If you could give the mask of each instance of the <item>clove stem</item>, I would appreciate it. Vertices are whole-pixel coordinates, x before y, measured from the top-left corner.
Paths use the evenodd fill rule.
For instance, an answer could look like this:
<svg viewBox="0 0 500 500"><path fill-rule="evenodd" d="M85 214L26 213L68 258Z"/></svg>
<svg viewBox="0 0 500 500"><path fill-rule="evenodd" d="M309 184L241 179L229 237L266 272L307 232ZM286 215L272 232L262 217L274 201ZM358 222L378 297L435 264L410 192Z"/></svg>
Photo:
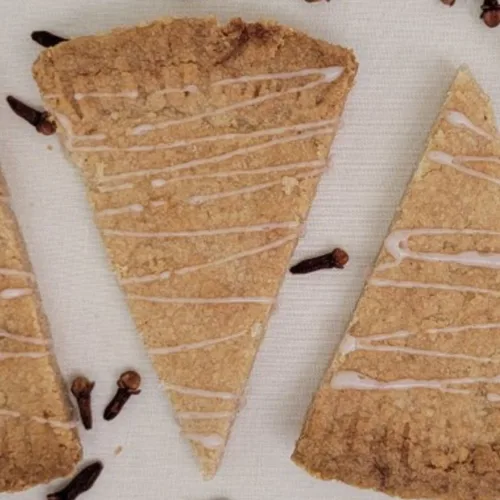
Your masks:
<svg viewBox="0 0 500 500"><path fill-rule="evenodd" d="M103 466L101 462L94 462L81 470L64 488L57 492L47 495L47 500L74 500L81 494L92 488L92 487L103 470Z"/></svg>

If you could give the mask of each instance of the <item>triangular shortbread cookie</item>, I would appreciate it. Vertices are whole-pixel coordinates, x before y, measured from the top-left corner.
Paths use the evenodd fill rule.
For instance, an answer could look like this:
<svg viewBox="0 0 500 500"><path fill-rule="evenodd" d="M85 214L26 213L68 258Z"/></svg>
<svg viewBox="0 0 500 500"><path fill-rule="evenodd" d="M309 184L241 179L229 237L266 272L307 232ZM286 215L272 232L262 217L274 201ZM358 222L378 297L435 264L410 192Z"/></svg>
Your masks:
<svg viewBox="0 0 500 500"><path fill-rule="evenodd" d="M357 69L354 54L274 23L247 24L237 19L223 27L210 19L166 19L146 26L119 30L107 35L79 38L44 52L33 68L47 108L53 113L70 156L82 170L113 267L128 298L130 309L160 378L171 399L184 436L191 442L206 478L216 472L273 304L327 160L330 146Z"/></svg>
<svg viewBox="0 0 500 500"><path fill-rule="evenodd" d="M47 321L43 313L35 279L15 217L9 206L9 196L5 182L0 173L0 493L20 491L71 473L82 455L71 408L51 349Z"/></svg>
<svg viewBox="0 0 500 500"><path fill-rule="evenodd" d="M337 479L365 488L373 488L405 498L443 498L461 500L498 498L500 494L500 145L490 102L467 70L459 72L433 130L424 156L399 208L372 275L357 306L345 337L310 408L293 460L312 474L323 479Z"/></svg>

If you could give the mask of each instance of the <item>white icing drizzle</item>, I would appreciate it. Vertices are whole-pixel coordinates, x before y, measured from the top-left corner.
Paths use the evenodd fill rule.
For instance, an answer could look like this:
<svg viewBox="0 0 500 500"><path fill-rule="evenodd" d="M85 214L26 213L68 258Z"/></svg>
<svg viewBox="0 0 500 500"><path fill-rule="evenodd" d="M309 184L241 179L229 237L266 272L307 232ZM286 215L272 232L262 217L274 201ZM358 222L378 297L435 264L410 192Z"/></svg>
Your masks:
<svg viewBox="0 0 500 500"><path fill-rule="evenodd" d="M177 412L176 417L180 420L203 420L222 419L226 419L233 418L236 412L224 411L217 412L189 411L184 412Z"/></svg>
<svg viewBox="0 0 500 500"><path fill-rule="evenodd" d="M235 400L239 400L241 396L228 392L218 391L214 391L194 388L167 383L163 382L163 387L167 390L190 396L197 397L212 399Z"/></svg>
<svg viewBox="0 0 500 500"><path fill-rule="evenodd" d="M459 333L464 331L473 330L483 330L496 329L496 328L500 329L500 323L486 323L484 324L474 324L455 327L436 328L427 330L427 333L433 333L431 334L440 333Z"/></svg>
<svg viewBox="0 0 500 500"><path fill-rule="evenodd" d="M5 276L25 277L30 279L34 279L35 277L33 273L25 271L12 269L8 268L0 268L0 275Z"/></svg>
<svg viewBox="0 0 500 500"><path fill-rule="evenodd" d="M490 182L496 185L500 185L500 178L495 177L485 173L477 171L460 163L460 159L462 162L469 161L482 161L486 162L489 161L493 162L493 157L460 157L456 158L446 153L439 151L433 151L427 154L428 159L438 164L451 167L460 172L470 176Z"/></svg>
<svg viewBox="0 0 500 500"><path fill-rule="evenodd" d="M244 133L232 133L201 137L192 139L180 140L169 143L163 143L151 145L139 145L122 148L121 147L101 146L94 147L90 146L84 147L73 147L71 151L88 151L86 152L100 151L146 152L179 148L185 148L202 143L211 142L219 142L225 140L234 140L251 139L263 137L271 135L282 135L291 132L300 132L313 128L317 128L335 125L339 121L336 119L330 119L328 120L322 120L314 122L303 123L282 127L277 127L269 129L265 129Z"/></svg>
<svg viewBox="0 0 500 500"><path fill-rule="evenodd" d="M333 67L329 68L306 69L293 72L283 73L274 73L258 75L247 75L235 78L225 79L213 82L211 86L218 86L235 84L274 79L287 79L317 75L321 73L326 74L330 69L333 73L337 68ZM109 98L118 97L138 98L139 94L138 90L130 90L130 91L77 93L72 96L76 100L80 100L86 98ZM190 84L181 88L167 88L153 92L153 94L165 95L172 93L196 93L200 91L196 85ZM64 94L53 93L43 94L43 99L55 99L62 98Z"/></svg>
<svg viewBox="0 0 500 500"><path fill-rule="evenodd" d="M218 172L210 174L198 174L175 177L167 180L159 178L151 181L151 186L154 188L160 188L171 183L201 179L222 178L237 176L247 176L263 174L270 174L305 168L327 167L325 161L321 160L315 160L317 161L304 162L253 169L245 170L235 170L223 172Z"/></svg>
<svg viewBox="0 0 500 500"><path fill-rule="evenodd" d="M78 101L88 98L101 98L99 99L106 98L124 98L137 99L140 93L136 90L130 90L132 91L108 92L99 92L77 93L74 94L74 99Z"/></svg>
<svg viewBox="0 0 500 500"><path fill-rule="evenodd" d="M234 227L215 229L172 232L142 232L104 229L102 233L106 236L130 237L139 238L156 238L160 239L167 238L216 236L223 235L267 231L271 231L277 229L295 229L301 226L300 222L291 221L289 222L273 222L250 226Z"/></svg>
<svg viewBox="0 0 500 500"><path fill-rule="evenodd" d="M474 251L470 251L453 254L441 253L418 252L410 250L408 244L409 239L413 236L460 235L483 235L500 236L500 232L480 230L429 229L411 229L409 230L397 230L391 233L385 240L385 248L390 255L394 258L394 262L381 265L377 267L376 271L381 271L390 268L396 267L406 258L417 260L433 262L452 263L476 267L484 267L494 269L500 269L500 253L486 253Z"/></svg>
<svg viewBox="0 0 500 500"><path fill-rule="evenodd" d="M253 193L277 186L283 185L283 179L280 180L263 183L230 191L224 191L216 193L204 195L196 195L188 198L187 202L196 205L229 197ZM299 174L289 178L293 179L302 180L320 176L326 169L318 169L318 170L304 174Z"/></svg>
<svg viewBox="0 0 500 500"><path fill-rule="evenodd" d="M224 445L225 441L220 435L216 434L211 434L189 433L182 433L184 437L191 441L196 442L200 444L204 447L208 449L215 449L220 447Z"/></svg>
<svg viewBox="0 0 500 500"><path fill-rule="evenodd" d="M49 356L50 352L47 351L43 352L0 352L0 361L11 359L26 358L37 359Z"/></svg>
<svg viewBox="0 0 500 500"><path fill-rule="evenodd" d="M282 246L297 239L297 235L293 234L268 244L255 248L230 255L221 259L206 263L182 268L172 271L167 271L155 274L121 279L120 282L123 285L147 283L169 279L173 275L181 275L207 268L224 264L244 258L262 253Z"/></svg>
<svg viewBox="0 0 500 500"><path fill-rule="evenodd" d="M447 392L461 394L471 394L472 390L451 388L450 385L471 385L483 383L490 384L496 384L500 383L500 375L492 377L466 377L460 378L420 380L414 379L400 379L388 382L384 382L365 376L358 372L354 371L340 371L335 374L331 382L331 388L339 390L349 389L354 390L406 390L418 388L431 389L439 390L443 392Z"/></svg>
<svg viewBox="0 0 500 500"><path fill-rule="evenodd" d="M153 200L155 201L151 201L150 204L151 207L156 208L163 206L166 204L166 201L162 200Z"/></svg>
<svg viewBox="0 0 500 500"><path fill-rule="evenodd" d="M144 211L144 206L140 204L133 204L122 207L106 209L96 212L97 217L107 217L111 216L118 215L133 213L139 213Z"/></svg>
<svg viewBox="0 0 500 500"><path fill-rule="evenodd" d="M465 163L470 162L485 163L483 162L489 163L500 164L500 158L496 156L457 156L456 158L457 160Z"/></svg>
<svg viewBox="0 0 500 500"><path fill-rule="evenodd" d="M248 331L243 331L223 337L186 344L179 345L172 347L157 348L153 348L148 350L149 354L154 356L175 354L181 352L187 352L185 351L204 349L210 347L233 340L241 338L248 335Z"/></svg>
<svg viewBox="0 0 500 500"><path fill-rule="evenodd" d="M329 82L336 80L342 75L344 68L342 67L329 67L325 68L318 68L306 69L290 72L274 73L255 75L245 75L240 77L225 79L212 83L213 86L237 84L268 80L288 79L311 76L318 75L322 75L325 80Z"/></svg>
<svg viewBox="0 0 500 500"><path fill-rule="evenodd" d="M66 422L62 422L57 420L51 419L47 419L39 417L32 417L32 419L36 422L43 424L47 424L53 427L58 428L69 430L73 429L77 427L77 423L74 421Z"/></svg>
<svg viewBox="0 0 500 500"><path fill-rule="evenodd" d="M132 183L121 183L123 184L104 186L98 186L98 191L102 193L105 193L125 190L132 189L136 186Z"/></svg>
<svg viewBox="0 0 500 500"><path fill-rule="evenodd" d="M274 92L268 94L243 101L211 111L188 117L166 121L155 124L143 124L135 127L131 130L133 135L141 135L156 130L164 129L174 125L196 121L205 118L216 116L240 109L256 105L282 96L301 92L312 89L323 84L330 83L338 79L342 74L344 70L342 67L332 67L316 70L315 73L323 77L318 80L282 91ZM299 74L295 72L281 78L293 78L299 76L308 76L303 74ZM224 80L228 83L235 83L233 78L232 80ZM239 80L243 83L245 81Z"/></svg>
<svg viewBox="0 0 500 500"><path fill-rule="evenodd" d="M257 322L253 324L251 328L251 334L252 338L257 338L261 336L264 332L264 327L262 323L258 322Z"/></svg>
<svg viewBox="0 0 500 500"><path fill-rule="evenodd" d="M332 377L331 386L333 390L357 390L361 391L366 390L370 391L375 390L395 390L428 389L437 390L448 393L470 395L476 391L469 389L459 389L450 387L450 385L472 385L482 383L496 384L500 383L500 376L492 377L477 377L465 378L420 380L414 379L400 379L389 382L383 382L366 376L356 371L340 371ZM491 402L500 402L500 395L495 393L486 393L486 399Z"/></svg>
<svg viewBox="0 0 500 500"><path fill-rule="evenodd" d="M494 136L475 124L464 114L460 112L452 110L445 112L444 116L446 120L453 126L458 127L465 128L478 135L486 138L490 140L494 140L496 138Z"/></svg>
<svg viewBox="0 0 500 500"><path fill-rule="evenodd" d="M421 282L403 281L380 279L376 279L372 278L369 282L370 285L380 287L410 288L419 289L430 289L452 291L463 293L471 292L474 293L488 294L496 297L500 297L500 291L480 288L468 286L452 285L436 283L427 283Z"/></svg>
<svg viewBox="0 0 500 500"><path fill-rule="evenodd" d="M73 150L73 143L76 141L94 141L103 141L108 137L104 134L98 133L94 134L82 135L74 135L73 128L71 120L65 115L59 112L53 112L51 111L64 131L67 137L67 142L65 145L69 150Z"/></svg>
<svg viewBox="0 0 500 500"><path fill-rule="evenodd" d="M22 343L37 345L44 345L49 346L51 343L51 341L47 339L35 338L33 337L16 334L11 333L4 330L0 330L0 338L5 338L16 341Z"/></svg>
<svg viewBox="0 0 500 500"><path fill-rule="evenodd" d="M52 427L65 429L70 430L76 428L76 422L73 421L69 422L63 422L58 420L52 419L48 419L40 417L34 416L28 417L28 419L38 423L43 424L49 425ZM0 409L0 417L15 418L20 418L25 417L20 412L9 410L4 409Z"/></svg>
<svg viewBox="0 0 500 500"><path fill-rule="evenodd" d="M205 165L216 164L238 156L244 156L276 146L309 139L323 135L331 135L336 131L333 127L323 128L287 137L274 139L263 143L236 149L232 151L211 157L196 159L181 163L160 168L139 170L101 176L101 182L108 182L116 180L156 175L168 172L178 171Z"/></svg>
<svg viewBox="0 0 500 500"><path fill-rule="evenodd" d="M392 382L382 382L372 378L363 375L355 371L339 371L332 377L331 386L333 389L342 390L348 389L355 390L405 390L419 388L437 389L444 392L461 393L467 394L470 391L458 389L452 389L447 386L451 383L447 380L422 380L406 379L396 380Z"/></svg>
<svg viewBox="0 0 500 500"><path fill-rule="evenodd" d="M385 249L393 257L394 262L379 266L376 271L397 267L406 258L430 262L454 263L467 266L500 269L500 253L469 251L454 254L412 251L409 247L409 240L412 236L461 235L481 235L500 236L500 233L486 230L428 229L421 229L397 230L388 235L385 241ZM457 389L454 385L500 384L500 375L492 377L465 377L441 379L407 379L403 378L385 382L366 376L359 372L346 370L336 372L331 379L331 388L338 390L397 390L428 389L451 393L471 395L476 392L472 389ZM341 345L339 355L346 355L357 350L406 353L412 355L459 359L484 363L499 363L500 359L401 346L379 344L375 342L406 338L419 334L406 331L400 331L389 334L371 335L362 337L346 336ZM441 165L451 167L464 174L500 186L500 179L468 167L465 162L483 162L500 163L500 158L492 157L473 157L469 156L455 157L442 151L430 151L427 156L429 160ZM468 286L421 282L378 279L372 278L369 282L371 286L452 291L462 293L470 292L500 297L500 291ZM444 114L444 118L453 126L465 128L477 135L494 141L498 138L475 125L463 112L449 111ZM500 323L485 323L480 324L428 329L424 333L437 334L455 334L470 330L487 330L500 327ZM488 393L485 398L492 403L500 402L500 394Z"/></svg>
<svg viewBox="0 0 500 500"><path fill-rule="evenodd" d="M398 352L413 355L464 360L475 361L483 363L500 363L500 359L493 359L489 357L484 357L462 354L454 354L440 351L412 348L404 346L378 345L374 345L374 342L394 339L407 338L417 334L405 331L402 331L391 334L356 337L347 334L338 352L344 355L356 351L361 351Z"/></svg>
<svg viewBox="0 0 500 500"><path fill-rule="evenodd" d="M7 300L15 299L27 296L32 294L33 290L29 288L9 288L2 290L0 293L0 299Z"/></svg>
<svg viewBox="0 0 500 500"><path fill-rule="evenodd" d="M195 195L188 198L186 203L197 205L230 197L253 193L257 192L281 185L285 187L283 178L278 180L244 187L239 189L229 191L225 191L204 195ZM97 212L97 217L103 217L133 213L140 213L146 208L140 204L133 204L122 207L102 210ZM325 167L305 173L295 175L289 179L303 180L320 176L325 171ZM166 204L165 200L156 200L149 203L153 208L157 208Z"/></svg>
<svg viewBox="0 0 500 500"><path fill-rule="evenodd" d="M272 297L228 297L206 298L194 298L176 297L172 298L166 297L159 297L145 296L133 294L129 294L127 299L154 303L177 304L198 304L202 305L219 304L242 304L246 303L265 304L272 304L276 300Z"/></svg>

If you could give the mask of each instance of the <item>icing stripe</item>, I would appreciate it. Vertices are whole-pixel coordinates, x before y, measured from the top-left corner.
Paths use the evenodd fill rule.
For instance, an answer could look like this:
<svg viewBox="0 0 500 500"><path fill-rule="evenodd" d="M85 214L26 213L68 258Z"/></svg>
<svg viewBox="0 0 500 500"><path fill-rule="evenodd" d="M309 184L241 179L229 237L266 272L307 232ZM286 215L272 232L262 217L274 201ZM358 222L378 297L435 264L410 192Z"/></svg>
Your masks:
<svg viewBox="0 0 500 500"><path fill-rule="evenodd" d="M203 195L196 195L187 199L188 203L197 205L230 197L253 193L277 186L282 185L285 189L285 185L282 178L280 180L249 186L243 188L230 191L223 191L218 193ZM320 170L304 174L299 174L289 178L292 179L303 180L320 176L326 169L318 169Z"/></svg>
<svg viewBox="0 0 500 500"><path fill-rule="evenodd" d="M181 298L177 297L173 298L163 297L157 297L145 296L133 294L129 294L127 297L129 300L142 301L154 303L177 304L199 304L203 305L216 304L242 304L246 303L265 304L273 304L275 300L273 297L232 297L210 298Z"/></svg>
<svg viewBox="0 0 500 500"><path fill-rule="evenodd" d="M100 179L101 182L108 182L116 180L155 175L192 168L204 165L216 164L238 156L249 155L256 152L264 150L277 145L288 144L294 142L302 141L323 135L331 135L335 132L335 128L323 128L287 137L276 139L260 144L239 148L232 151L211 157L192 160L182 163L154 169L145 169L141 170L117 173L118 174L103 175Z"/></svg>
<svg viewBox="0 0 500 500"><path fill-rule="evenodd" d="M224 445L225 441L220 435L216 434L211 434L189 433L181 433L185 438L189 440L200 444L204 447L208 449L216 449Z"/></svg>
<svg viewBox="0 0 500 500"><path fill-rule="evenodd" d="M130 90L132 91L110 92L99 92L77 93L74 94L74 99L78 101L82 100L86 98L113 98L117 97L134 99L138 98L139 94L138 90Z"/></svg>
<svg viewBox="0 0 500 500"><path fill-rule="evenodd" d="M40 417L34 416L23 416L20 412L3 409L0 409L0 418L4 417L11 418L27 418L32 421L42 424L46 424L52 427L65 429L70 430L75 428L77 424L73 421L67 422L63 422L58 420L52 419L48 419Z"/></svg>
<svg viewBox="0 0 500 500"><path fill-rule="evenodd" d="M47 339L43 339L11 333L4 330L0 330L0 338L5 338L19 342L31 344L36 345L50 345L51 341Z"/></svg>
<svg viewBox="0 0 500 500"><path fill-rule="evenodd" d="M239 400L240 396L239 395L227 392L215 391L194 388L176 385L175 384L163 383L163 387L167 390L190 396L197 397L213 399L234 400Z"/></svg>
<svg viewBox="0 0 500 500"><path fill-rule="evenodd" d="M0 275L4 276L25 277L30 279L34 279L35 278L33 273L25 271L12 269L10 268L0 268Z"/></svg>
<svg viewBox="0 0 500 500"><path fill-rule="evenodd" d="M123 184L104 186L98 186L97 189L99 192L104 193L132 189L136 186L132 183L123 183Z"/></svg>
<svg viewBox="0 0 500 500"><path fill-rule="evenodd" d="M411 251L409 248L409 239L414 236L465 235L465 236L474 235L496 236L500 237L500 232L480 230L431 229L411 229L409 230L397 230L391 233L386 239L384 245L387 252L394 258L394 262L380 265L374 271L381 271L390 268L397 267L405 258L417 260L432 262L453 263L467 266L500 269L500 254L494 253L471 251L452 254L444 253L435 253Z"/></svg>
<svg viewBox="0 0 500 500"><path fill-rule="evenodd" d="M428 159L435 163L445 166L451 167L460 172L469 176L490 182L496 185L500 185L500 179L485 173L477 171L460 163L456 158L446 153L439 151L432 151L427 155ZM468 158L468 161L488 161L487 157L482 158L466 157L462 158Z"/></svg>
<svg viewBox="0 0 500 500"><path fill-rule="evenodd" d="M408 281L402 281L379 279L372 279L368 281L371 286L384 287L406 288L423 289L430 289L450 291L456 291L462 293L472 292L473 293L489 294L495 297L500 297L500 291L498 291L468 286L451 285L435 283L414 282Z"/></svg>
<svg viewBox="0 0 500 500"><path fill-rule="evenodd" d="M197 412L193 411L191 412L185 411L187 412L177 412L176 417L180 420L200 420L223 419L227 419L235 417L235 412L226 411L214 412L201 412L203 411Z"/></svg>
<svg viewBox="0 0 500 500"><path fill-rule="evenodd" d="M37 359L51 355L49 351L43 352L0 352L0 361L10 359L29 358L33 359Z"/></svg>
<svg viewBox="0 0 500 500"><path fill-rule="evenodd" d="M95 212L97 217L107 217L117 215L127 214L134 213L139 213L144 211L144 206L139 204L134 204L126 206L117 208L110 208Z"/></svg>
<svg viewBox="0 0 500 500"><path fill-rule="evenodd" d="M147 283L168 279L173 275L181 275L207 268L224 264L244 258L259 254L274 249L278 248L288 243L297 239L297 235L294 234L278 240L269 244L252 249L236 253L214 261L203 264L181 268L173 271L168 271L157 274L147 275L139 277L133 277L121 279L120 282L123 285Z"/></svg>
<svg viewBox="0 0 500 500"><path fill-rule="evenodd" d="M6 300L10 300L24 297L32 294L34 290L27 288L9 288L2 290L0 293L0 299Z"/></svg>
<svg viewBox="0 0 500 500"><path fill-rule="evenodd" d="M394 390L427 389L438 390L444 392L459 394L473 394L474 390L464 389L457 389L448 386L452 385L496 384L500 384L500 376L490 377L472 377L441 379L432 379L428 380L422 379L398 379L393 381L385 382L374 379L355 371L340 371L335 374L332 379L331 384L332 389L339 390Z"/></svg>
<svg viewBox="0 0 500 500"><path fill-rule="evenodd" d="M484 357L462 354L456 354L439 351L414 348L403 346L395 346L382 344L380 345L374 345L373 342L394 338L402 338L414 335L408 332L403 335L402 332L398 332L392 335L378 336L356 337L347 335L342 344L340 353L345 355L351 352L360 351L389 352L395 352L412 355L453 359L458 359L481 362L482 363L500 363L500 359L493 359L489 357Z"/></svg>
<svg viewBox="0 0 500 500"><path fill-rule="evenodd" d="M174 177L167 180L159 178L151 181L151 186L154 188L160 188L172 183L201 179L222 178L237 176L249 176L263 174L270 174L292 170L305 168L326 167L326 163L322 160L317 160L310 162L302 162L298 163L274 166L248 170L236 170L224 172L218 172L210 174L198 174Z"/></svg>
<svg viewBox="0 0 500 500"><path fill-rule="evenodd" d="M148 350L149 354L154 356L175 354L180 352L184 352L192 350L204 349L210 347L233 340L249 335L249 331L243 331L238 333L215 339L207 340L188 344L184 344L172 347L158 348L153 348Z"/></svg>
<svg viewBox="0 0 500 500"><path fill-rule="evenodd" d="M471 120L464 114L457 111L452 110L444 113L445 120L452 125L456 127L465 128L477 135L478 135L490 140L495 140L495 136L487 132L480 127L473 124Z"/></svg>
<svg viewBox="0 0 500 500"><path fill-rule="evenodd" d="M296 229L301 225L299 222L292 221L288 222L272 222L258 225L215 229L171 232L143 232L116 230L104 229L102 231L105 236L130 237L139 238L160 238L158 239L169 238L198 237L209 236L215 236L232 234L247 233L263 231L269 231L279 229Z"/></svg>
<svg viewBox="0 0 500 500"><path fill-rule="evenodd" d="M117 151L128 152L147 152L180 148L185 148L208 142L218 142L226 140L236 140L260 138L272 135L282 135L291 132L300 132L314 128L318 128L335 125L338 119L330 119L313 122L301 123L283 127L277 127L269 129L264 129L251 132L241 133L232 133L201 137L192 139L180 140L169 143L163 143L151 145L140 145L125 147L126 148L107 146L86 146L72 147L71 151L84 152Z"/></svg>
<svg viewBox="0 0 500 500"><path fill-rule="evenodd" d="M154 124L143 124L135 127L131 130L133 135L142 135L152 131L164 129L174 125L189 123L206 118L217 116L248 107L254 106L286 95L294 94L312 89L324 84L333 82L339 78L345 70L340 67L332 67L318 70L318 74L322 74L323 77L315 81L289 89L283 91L273 92L266 95L257 97L240 102L211 111L183 118L171 120Z"/></svg>
<svg viewBox="0 0 500 500"><path fill-rule="evenodd" d="M309 76L320 75L327 77L329 73L333 73L344 68L330 67L332 68L315 68L283 73L274 73L255 75L246 75L234 78L229 78L217 81L211 83L211 86L221 86L267 80L280 79L289 79ZM126 97L134 99L139 97L139 93L137 89L114 92L104 91L99 91L84 93L76 93L72 95L75 100L81 100L87 98L101 98ZM186 93L184 92L195 93L200 91L196 85L190 84L180 88L168 88L156 91L152 93L162 95L172 93ZM48 93L43 95L43 99L55 99L62 98L64 94Z"/></svg>

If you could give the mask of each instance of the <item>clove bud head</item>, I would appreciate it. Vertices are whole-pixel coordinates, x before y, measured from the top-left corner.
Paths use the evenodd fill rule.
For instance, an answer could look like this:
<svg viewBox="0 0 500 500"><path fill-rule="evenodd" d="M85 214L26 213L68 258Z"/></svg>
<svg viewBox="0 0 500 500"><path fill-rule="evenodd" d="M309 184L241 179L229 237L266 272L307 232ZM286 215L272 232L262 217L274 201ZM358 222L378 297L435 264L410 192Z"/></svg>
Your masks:
<svg viewBox="0 0 500 500"><path fill-rule="evenodd" d="M488 10L484 10L481 16L481 18L488 27L493 28L494 28L500 25L500 6L497 8Z"/></svg>
<svg viewBox="0 0 500 500"><path fill-rule="evenodd" d="M123 373L120 377L117 382L117 386L121 389L126 390L133 394L137 394L141 391L139 390L141 383L141 376L135 371L131 370Z"/></svg>
<svg viewBox="0 0 500 500"><path fill-rule="evenodd" d="M91 396L90 395L95 386L95 382L90 382L87 378L83 376L79 376L74 379L71 386L71 392L75 398L79 399L79 398Z"/></svg>
<svg viewBox="0 0 500 500"><path fill-rule="evenodd" d="M335 263L334 266L338 268L343 269L347 264L349 260L349 255L343 250L339 248L335 248L332 253L333 262Z"/></svg>

